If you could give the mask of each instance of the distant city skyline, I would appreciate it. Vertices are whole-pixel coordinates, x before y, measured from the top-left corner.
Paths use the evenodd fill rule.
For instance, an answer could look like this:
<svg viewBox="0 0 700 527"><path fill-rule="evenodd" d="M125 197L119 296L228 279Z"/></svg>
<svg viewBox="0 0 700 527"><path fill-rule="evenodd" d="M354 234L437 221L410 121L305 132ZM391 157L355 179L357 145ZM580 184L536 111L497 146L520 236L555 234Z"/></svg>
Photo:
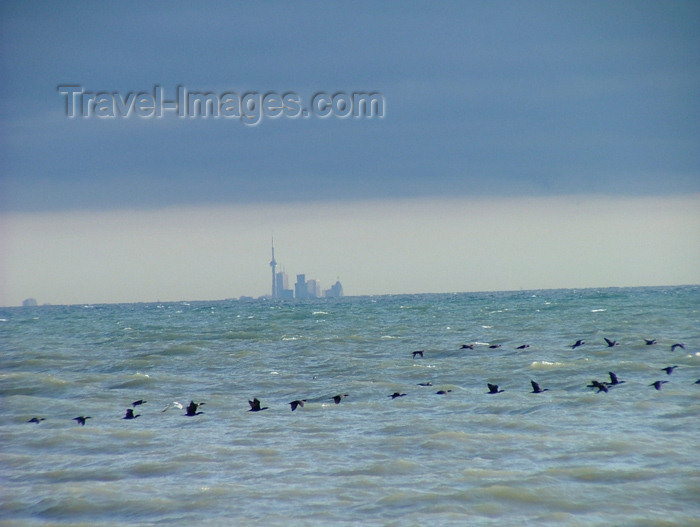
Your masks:
<svg viewBox="0 0 700 527"><path fill-rule="evenodd" d="M276 250L287 269L326 279L340 275L346 292L354 296L370 295L604 287L661 286L700 284L700 217L700 196L634 198L579 195L553 198L413 200L286 205L179 208L150 211L105 211L98 214L79 212L4 216L0 267L0 305L18 305L31 296L41 303L57 304L213 300L271 294L270 232L275 231ZM250 224L245 230L231 227Z"/></svg>
<svg viewBox="0 0 700 527"><path fill-rule="evenodd" d="M324 290L322 295L320 281L316 279L306 279L306 274L296 274L297 280L294 285L294 289L289 288L288 280L288 276L285 270L277 271L277 262L275 257L274 238L272 238L271 249L272 256L270 264L272 274L271 279L272 281L270 298L275 299L292 299L321 298L322 296L328 298L337 298L345 296L339 278L331 288Z"/></svg>

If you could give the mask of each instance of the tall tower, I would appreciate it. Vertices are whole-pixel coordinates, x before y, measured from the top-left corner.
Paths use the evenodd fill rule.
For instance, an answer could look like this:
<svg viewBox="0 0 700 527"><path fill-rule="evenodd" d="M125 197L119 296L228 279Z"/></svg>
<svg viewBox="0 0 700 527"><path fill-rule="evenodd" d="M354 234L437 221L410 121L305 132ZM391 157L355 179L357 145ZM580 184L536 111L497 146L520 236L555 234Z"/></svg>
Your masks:
<svg viewBox="0 0 700 527"><path fill-rule="evenodd" d="M274 238L272 238L272 258L270 262L272 279L271 294L272 298L278 298L277 292L276 283L276 267L277 263L275 259L274 252Z"/></svg>

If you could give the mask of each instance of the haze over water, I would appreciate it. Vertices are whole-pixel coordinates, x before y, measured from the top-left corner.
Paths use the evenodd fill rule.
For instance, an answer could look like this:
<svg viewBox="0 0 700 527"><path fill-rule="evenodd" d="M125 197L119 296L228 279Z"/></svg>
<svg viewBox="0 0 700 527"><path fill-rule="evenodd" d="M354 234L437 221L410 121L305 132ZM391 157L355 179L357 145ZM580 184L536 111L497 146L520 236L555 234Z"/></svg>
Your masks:
<svg viewBox="0 0 700 527"><path fill-rule="evenodd" d="M1 422L0 517L3 525L467 525L700 525L700 384L700 290L699 286L659 288L552 290L463 294L382 296L274 303L269 301L55 306L0 309L0 399L5 415ZM610 382L609 370L625 381L604 393L587 387L593 379ZM205 402L194 418L167 404ZM140 398L148 402L135 408L136 420L122 420L127 407ZM249 413L248 400L257 397L268 410ZM289 401L306 398L306 405L291 413ZM71 420L80 414L91 417L83 427ZM530 379L549 391L533 395ZM488 394L487 383L498 384L503 393ZM648 385L657 380L669 381L658 391ZM349 394L337 406L331 398L337 394ZM40 424L27 423L31 417L46 417ZM670 376L660 369L678 365ZM620 343L608 348L603 337ZM670 351L678 341L686 348ZM578 338L586 343L572 350ZM392 400L394 391L407 394Z"/></svg>

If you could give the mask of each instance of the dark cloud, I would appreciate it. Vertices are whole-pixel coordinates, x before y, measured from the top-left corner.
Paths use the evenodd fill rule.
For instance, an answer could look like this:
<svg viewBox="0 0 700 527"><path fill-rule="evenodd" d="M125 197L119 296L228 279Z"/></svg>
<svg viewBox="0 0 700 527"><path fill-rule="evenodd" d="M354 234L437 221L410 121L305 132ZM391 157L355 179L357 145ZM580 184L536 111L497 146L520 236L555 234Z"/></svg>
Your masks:
<svg viewBox="0 0 700 527"><path fill-rule="evenodd" d="M91 209L217 203L386 197L565 194L569 193L644 194L697 192L700 188L699 117L700 65L698 61L700 9L694 2L613 4L607 3L448 3L433 7L405 2L345 4L271 2L262 4L210 3L203 7L185 3L55 4L3 3L2 23L0 207L4 210ZM66 119L57 85L78 83L90 91L150 91L156 83L172 94L179 84L198 91L296 92L307 102L317 91L379 91L386 99L384 119L277 119L250 126L222 119Z"/></svg>

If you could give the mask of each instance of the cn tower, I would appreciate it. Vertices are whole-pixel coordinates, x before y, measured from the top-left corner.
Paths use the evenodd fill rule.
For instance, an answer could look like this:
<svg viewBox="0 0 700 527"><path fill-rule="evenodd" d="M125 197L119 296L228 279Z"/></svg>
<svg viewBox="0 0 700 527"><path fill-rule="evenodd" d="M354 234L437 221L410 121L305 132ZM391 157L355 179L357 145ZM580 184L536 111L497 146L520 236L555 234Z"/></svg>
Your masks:
<svg viewBox="0 0 700 527"><path fill-rule="evenodd" d="M277 298L277 293L275 285L276 271L276 265L277 263L275 259L274 252L274 238L272 238L272 258L270 263L272 276L271 294L272 298Z"/></svg>

